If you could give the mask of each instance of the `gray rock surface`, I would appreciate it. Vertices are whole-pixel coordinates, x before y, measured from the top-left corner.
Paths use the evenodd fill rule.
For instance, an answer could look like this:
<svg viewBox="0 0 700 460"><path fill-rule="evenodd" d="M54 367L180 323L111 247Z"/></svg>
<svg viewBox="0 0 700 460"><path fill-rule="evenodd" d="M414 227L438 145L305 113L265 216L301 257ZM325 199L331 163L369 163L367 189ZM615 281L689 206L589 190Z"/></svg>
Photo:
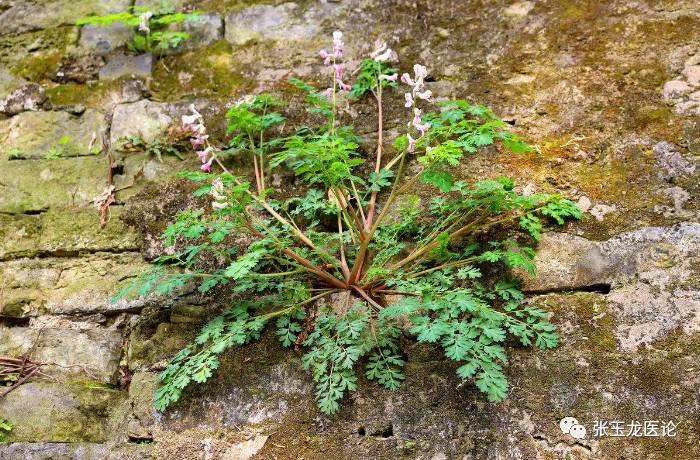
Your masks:
<svg viewBox="0 0 700 460"><path fill-rule="evenodd" d="M26 111L36 111L46 104L47 100L44 88L40 85L33 83L28 83L17 87L5 96L0 96L0 113L11 116Z"/></svg>
<svg viewBox="0 0 700 460"><path fill-rule="evenodd" d="M152 447L148 445L103 443L105 444L91 443L51 443L18 442L9 444L0 444L0 456L6 460L110 460L149 460Z"/></svg>
<svg viewBox="0 0 700 460"><path fill-rule="evenodd" d="M654 146L653 150L658 167L658 173L659 177L666 180L688 175L693 174L696 169L695 161L692 157L686 158L679 152L678 148L667 142L660 142Z"/></svg>
<svg viewBox="0 0 700 460"><path fill-rule="evenodd" d="M16 425L0 450L2 460L205 459L252 458L531 460L699 459L700 455L697 415L700 321L698 255L700 104L700 20L696 0L455 2L447 0L415 1L225 2L174 0L176 10L201 9L206 21L189 24L193 37L146 72L115 60L128 35L118 27L75 27L77 18L126 10L133 2L81 0L30 1L0 0L0 98L3 127L27 121L20 144L53 145L61 130L78 132L94 118L107 131L105 145L114 156L114 185L119 188L107 227L100 228L93 198L104 191L108 172L105 154L44 160L41 154L9 160L4 146L0 151L0 349L20 353L42 328L48 335L38 351L53 361L89 363L105 382L114 369L115 354L122 353L119 381L109 386L63 369L44 380L35 376L0 402L0 416ZM438 98L456 97L488 105L537 150L535 154L511 156L493 149L470 157L458 174L461 178L513 177L522 190L560 192L588 210L583 218L544 236L537 261L541 277L527 280L528 300L549 311L561 337L557 349L509 348L509 399L492 404L470 383L463 384L438 348L402 342L407 379L398 391L388 391L358 374L358 390L342 400L342 411L330 418L318 412L311 377L299 364L299 352L281 348L272 329L260 341L227 351L207 385L191 385L165 414L156 413L151 402L159 374L175 353L196 337L202 324L231 303L229 291L209 298L185 290L179 297L108 302L122 282L149 268L146 260L166 252L158 236L180 209L209 207L207 200L191 197L192 183L171 178L176 171L200 166L188 147L183 160L117 150L119 137L142 133L147 141L162 138L169 125L177 125L193 100L204 116L213 143L226 145L224 111L243 95L269 92L290 99L285 130L310 122L299 93L291 91L286 79L295 75L324 88L332 71L320 62L317 50L330 47L334 29L343 31L348 75L381 38L399 53L401 73L420 62L430 69L428 86ZM594 437L595 420L649 420L677 421L677 437ZM338 122L357 126L364 155L374 149L375 106L372 97L341 105ZM391 137L403 133L410 118L401 91L385 93L385 126ZM576 416L590 433L583 441L562 434L557 421L566 416ZM273 182L287 194L297 185L286 171ZM433 195L421 184L410 191L428 204ZM232 160L230 165L236 174L250 174L244 161ZM98 71L111 60L103 75L122 78L98 80ZM157 6L158 0L137 0L135 5Z"/></svg>
<svg viewBox="0 0 700 460"><path fill-rule="evenodd" d="M171 25L172 30L185 32L189 35L187 39L180 44L176 49L167 51L169 53L175 53L184 50L190 50L195 49L212 44L223 38L224 28L224 24L221 15L214 13L203 13L193 20Z"/></svg>
<svg viewBox="0 0 700 460"><path fill-rule="evenodd" d="M242 10L230 13L226 18L225 36L226 40L235 45L243 45L251 41L270 40L283 41L310 40L321 32L320 23L322 19L330 19L341 11L341 5L329 3L319 3L308 7L292 2L288 2L277 5L255 5Z"/></svg>
<svg viewBox="0 0 700 460"><path fill-rule="evenodd" d="M18 216L0 215L0 261L25 257L45 256L55 254L64 256L90 252L109 251L137 251L139 247L139 238L134 231L123 225L119 219L123 208L119 206L112 206L110 210L111 218L105 227L99 225L99 215L93 207L74 210L60 209L51 209L46 212L35 215L24 215Z"/></svg>
<svg viewBox="0 0 700 460"><path fill-rule="evenodd" d="M30 112L21 113L9 119L0 121L0 151L4 152L13 159L36 159L77 156L96 155L102 152L102 144L106 129L103 114L89 108L77 117L66 112L54 111Z"/></svg>
<svg viewBox="0 0 700 460"><path fill-rule="evenodd" d="M116 376L121 356L122 335L119 331L105 329L80 331L68 329L35 329L15 327L7 328L0 326L0 337L3 337L0 347L0 355L18 358L26 357L48 364L42 371L49 375L54 375L78 377L105 383L116 383Z"/></svg>
<svg viewBox="0 0 700 460"><path fill-rule="evenodd" d="M131 55L118 55L112 58L100 69L99 74L100 80L114 80L125 77L138 78L146 78L150 77L153 69L154 61L153 55L149 53L146 53L135 56Z"/></svg>
<svg viewBox="0 0 700 460"><path fill-rule="evenodd" d="M91 206L94 198L104 190L107 171L107 162L103 157L89 156L87 157L68 157L49 160L31 160L9 161L0 160L0 182L2 186L0 197L0 213L11 213L41 212L51 208L69 208L73 206Z"/></svg>
<svg viewBox="0 0 700 460"><path fill-rule="evenodd" d="M697 270L695 264L700 246L700 224L681 224L671 228L650 227L624 233L605 241L597 242L573 235L554 233L545 234L538 246L538 253L535 260L537 267L537 278L525 279L524 288L529 291L574 290L604 284L615 287L625 285L637 280L658 284L662 287L671 284L673 280L686 279Z"/></svg>
<svg viewBox="0 0 700 460"><path fill-rule="evenodd" d="M115 107L111 124L110 139L112 147L121 143L120 139L137 134L147 141L151 141L163 133L168 126L174 122L179 123L179 120L174 119L173 114L172 106L166 103L155 102L147 100L142 100L137 102L126 104L121 104Z"/></svg>
<svg viewBox="0 0 700 460"><path fill-rule="evenodd" d="M98 313L114 314L122 311L137 310L144 306L144 300L138 300L113 302L112 299L120 282L131 275L135 275L134 268L140 266L142 271L146 268L138 253L125 252L117 254L99 253L84 257L48 257L32 259L19 259L0 263L0 273L4 282L4 291L0 306L4 315L12 317L34 317L42 314L63 315L84 315Z"/></svg>
<svg viewBox="0 0 700 460"><path fill-rule="evenodd" d="M63 0L59 0L51 2L25 2L21 1L7 2L0 14L0 22L3 26L0 35L25 32L34 30L75 24L76 20L93 15L102 15L126 11L130 5L129 0L87 0L83 1Z"/></svg>
<svg viewBox="0 0 700 460"><path fill-rule="evenodd" d="M51 442L105 442L109 436L108 425L105 417L111 409L117 406L124 396L123 392L109 388L91 387L87 385L46 382L32 382L20 386L0 401L0 411L6 419L14 421L15 427L12 431L12 441Z"/></svg>
<svg viewBox="0 0 700 460"><path fill-rule="evenodd" d="M607 297L616 317L616 336L623 350L634 350L644 344L650 344L679 329L690 335L700 330L700 224L682 224L671 228L646 228L622 234L603 242L595 242L571 235L561 234L547 234L542 240L536 260L538 276L525 281L525 289L532 291L600 290L604 292L611 289Z"/></svg>
<svg viewBox="0 0 700 460"><path fill-rule="evenodd" d="M101 55L106 55L120 47L124 47L133 36L133 32L131 28L120 22L115 22L111 24L103 26L97 25L85 25L81 27L80 34L80 46Z"/></svg>

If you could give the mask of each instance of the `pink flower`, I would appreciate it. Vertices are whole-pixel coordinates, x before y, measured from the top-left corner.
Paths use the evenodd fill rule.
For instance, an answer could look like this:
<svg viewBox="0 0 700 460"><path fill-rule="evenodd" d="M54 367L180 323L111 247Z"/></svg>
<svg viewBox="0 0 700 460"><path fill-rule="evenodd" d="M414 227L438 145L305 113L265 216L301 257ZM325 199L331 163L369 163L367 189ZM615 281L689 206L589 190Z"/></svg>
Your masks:
<svg viewBox="0 0 700 460"><path fill-rule="evenodd" d="M419 98L424 100L429 101L432 95L432 91L431 90L427 90L423 92L419 92L417 91L415 92L415 96Z"/></svg>
<svg viewBox="0 0 700 460"><path fill-rule="evenodd" d="M193 114L195 115L184 115L181 117L183 126L192 125L196 123L199 119L199 115L197 114Z"/></svg>
<svg viewBox="0 0 700 460"><path fill-rule="evenodd" d="M319 51L319 54L322 59L324 59L324 65L329 65L333 56L330 54L324 49L323 49Z"/></svg>
<svg viewBox="0 0 700 460"><path fill-rule="evenodd" d="M421 136L424 135L427 130L431 127L431 123L421 123L421 110L415 107L414 112L414 117L412 121L413 126L421 132Z"/></svg>
<svg viewBox="0 0 700 460"><path fill-rule="evenodd" d="M398 75L399 74L395 73L391 75L389 75L383 74L379 76L379 80L397 81Z"/></svg>
<svg viewBox="0 0 700 460"><path fill-rule="evenodd" d="M336 58L339 58L343 56L343 52L344 44L342 40L343 35L341 31L337 31L333 32L333 38L334 54Z"/></svg>
<svg viewBox="0 0 700 460"><path fill-rule="evenodd" d="M197 150L200 147L206 144L206 142L209 136L207 135L203 135L205 136L195 136L190 138L191 146L192 144L193 149Z"/></svg>
<svg viewBox="0 0 700 460"><path fill-rule="evenodd" d="M381 54L375 57L374 60L381 62L394 62L398 60L398 56L396 52L391 49L388 49Z"/></svg>
<svg viewBox="0 0 700 460"><path fill-rule="evenodd" d="M149 11L146 11L138 17L139 19L138 30L142 32L146 32L146 33L150 32L149 24L148 23L150 19L153 15L153 13Z"/></svg>
<svg viewBox="0 0 700 460"><path fill-rule="evenodd" d="M196 123L202 121L203 117L195 108L194 104L191 104L189 108L192 113L191 115L183 115L181 119L183 125L191 125Z"/></svg>
<svg viewBox="0 0 700 460"><path fill-rule="evenodd" d="M405 93L405 107L409 108L413 106L414 102L414 100L411 93Z"/></svg>
<svg viewBox="0 0 700 460"><path fill-rule="evenodd" d="M334 64L335 76L338 81L342 80L344 72L344 65L341 63L336 63L338 64Z"/></svg>
<svg viewBox="0 0 700 460"><path fill-rule="evenodd" d="M408 145L407 151L410 153L414 152L416 144L416 139L413 138L410 134L411 133L407 133Z"/></svg>
<svg viewBox="0 0 700 460"><path fill-rule="evenodd" d="M382 42L378 40L375 43L375 50L369 54L373 60L381 62L394 62L398 60L398 54L390 48L387 48L386 42Z"/></svg>
<svg viewBox="0 0 700 460"><path fill-rule="evenodd" d="M215 157L213 155L208 161L203 164L202 163L201 169L202 171L209 172L211 171L212 162L213 162Z"/></svg>
<svg viewBox="0 0 700 460"><path fill-rule="evenodd" d="M425 66L418 64L414 64L413 68L415 77L417 79L423 80L428 74L427 69Z"/></svg>
<svg viewBox="0 0 700 460"><path fill-rule="evenodd" d="M343 82L345 68L343 63L336 60L343 56L343 49L344 45L342 39L343 34L339 31L335 31L333 34L333 54L329 54L325 49L320 50L319 54L324 60L324 64L327 65L333 64L334 74L334 82L337 83L339 89L343 91L348 91L353 87ZM331 87L324 91L324 95L329 98L332 98L334 89Z"/></svg>
<svg viewBox="0 0 700 460"><path fill-rule="evenodd" d="M375 50L370 53L370 57L376 60L376 57L381 54L385 51L387 47L387 43L379 40L375 41Z"/></svg>
<svg viewBox="0 0 700 460"><path fill-rule="evenodd" d="M212 150L211 146L206 148L206 149L200 151L196 151L196 155L197 154L199 158L203 163L207 161L209 154Z"/></svg>
<svg viewBox="0 0 700 460"><path fill-rule="evenodd" d="M221 209L225 208L228 204L226 202L225 190L223 182L219 176L212 183L212 188L210 194L214 199L211 206L215 209Z"/></svg>
<svg viewBox="0 0 700 460"><path fill-rule="evenodd" d="M402 75L401 80L406 84L413 87L414 93L423 91L424 87L424 80L427 76L427 68L419 64L415 64L413 68L414 68L414 75L413 80L410 75L406 73Z"/></svg>

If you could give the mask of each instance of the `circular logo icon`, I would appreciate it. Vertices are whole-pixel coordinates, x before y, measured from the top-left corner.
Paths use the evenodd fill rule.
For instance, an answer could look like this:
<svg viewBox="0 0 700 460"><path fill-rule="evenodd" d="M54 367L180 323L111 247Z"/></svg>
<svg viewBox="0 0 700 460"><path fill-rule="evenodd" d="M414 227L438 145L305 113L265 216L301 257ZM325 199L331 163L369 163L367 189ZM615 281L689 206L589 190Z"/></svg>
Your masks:
<svg viewBox="0 0 700 460"><path fill-rule="evenodd" d="M561 431L565 434L570 434L570 429L575 425L579 425L579 423L577 419L569 416L562 419L559 424Z"/></svg>
<svg viewBox="0 0 700 460"><path fill-rule="evenodd" d="M584 439L586 435L586 431L585 427L579 424L575 424L570 428L569 433L571 436L577 439Z"/></svg>

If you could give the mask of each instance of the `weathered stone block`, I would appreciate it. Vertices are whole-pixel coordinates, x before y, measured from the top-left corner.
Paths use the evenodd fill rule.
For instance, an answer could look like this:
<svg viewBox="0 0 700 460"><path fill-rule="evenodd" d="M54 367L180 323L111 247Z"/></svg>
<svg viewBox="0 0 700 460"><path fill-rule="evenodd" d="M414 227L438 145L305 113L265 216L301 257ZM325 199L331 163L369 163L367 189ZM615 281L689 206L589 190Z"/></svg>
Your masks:
<svg viewBox="0 0 700 460"><path fill-rule="evenodd" d="M277 5L268 5L262 4L249 7L243 10L229 13L226 17L225 39L235 45L242 45L251 41L266 40L295 40L310 39L321 32L321 25L322 13L316 8L323 8L325 14L329 14L330 10L337 9L337 5L321 5L317 7L313 7L306 11L296 3L290 2Z"/></svg>
<svg viewBox="0 0 700 460"><path fill-rule="evenodd" d="M21 327L8 328L0 326L0 354L18 358L29 354L30 358L41 362L55 364L42 368L43 373L51 374L79 376L84 379L95 380L105 383L114 383L121 355L122 334L116 330L100 329L81 331L70 329L33 329Z"/></svg>
<svg viewBox="0 0 700 460"><path fill-rule="evenodd" d="M3 100L9 96L14 91L27 83L27 81L11 73L8 69L4 68L0 68L0 100Z"/></svg>
<svg viewBox="0 0 700 460"><path fill-rule="evenodd" d="M98 25L85 25L81 27L79 45L87 49L91 50L100 55L106 55L117 48L125 46L131 39L134 34L132 28L120 22L116 22L111 24L102 26Z"/></svg>
<svg viewBox="0 0 700 460"><path fill-rule="evenodd" d="M61 158L53 160L26 160L0 161L0 212L9 214L43 211L52 207L65 208L75 206L92 206L92 200L104 190L108 167L105 157L92 156L88 157Z"/></svg>
<svg viewBox="0 0 700 460"><path fill-rule="evenodd" d="M172 24L170 28L173 30L189 33L189 37L176 48L172 50L168 50L168 54L185 50L195 49L201 47L212 44L223 38L223 33L224 29L222 17L218 14L214 13L203 13L193 20L180 23Z"/></svg>
<svg viewBox="0 0 700 460"><path fill-rule="evenodd" d="M65 25L73 25L79 19L93 15L102 15L126 11L130 5L129 0L91 0L83 1L60 0L49 2L16 2L0 14L0 24L4 25L0 31L0 35L16 33Z"/></svg>
<svg viewBox="0 0 700 460"><path fill-rule="evenodd" d="M4 287L0 301L0 309L3 315L15 317L28 317L44 314L64 315L73 314L111 313L141 308L147 302L142 299L111 302L120 282L148 268L138 253L124 253L118 254L98 253L89 256L76 258L56 258L20 259L0 263L0 278Z"/></svg>
<svg viewBox="0 0 700 460"><path fill-rule="evenodd" d="M65 209L54 209L35 215L0 215L0 260L56 254L62 256L84 252L115 251L135 251L139 249L139 236L122 222L119 218L123 210L122 206L111 206L110 211L111 218L103 228L99 223L99 213L95 208Z"/></svg>
<svg viewBox="0 0 700 460"><path fill-rule="evenodd" d="M27 110L38 110L46 102L46 95L43 87L35 83L30 83L21 78L14 75L4 68L0 68L0 113L11 116Z"/></svg>
<svg viewBox="0 0 700 460"><path fill-rule="evenodd" d="M7 120L0 121L0 151L13 159L40 159L51 156L58 157L65 157L98 154L102 152L102 140L106 129L103 115L96 111L88 109L79 116L60 111L32 112L21 113Z"/></svg>
<svg viewBox="0 0 700 460"><path fill-rule="evenodd" d="M664 287L675 279L682 279L699 270L693 263L697 256L700 245L700 224L682 224L674 227L648 227L621 234L603 242L592 241L578 236L560 233L551 233L544 235L538 246L538 253L535 260L537 271L537 278L525 277L523 287L529 291L539 291L579 289L601 284L620 286L639 278Z"/></svg>
<svg viewBox="0 0 700 460"><path fill-rule="evenodd" d="M133 328L129 341L128 355L129 368L138 371L146 369L157 363L161 365L168 361L198 334L200 326L191 324L160 323L156 325L153 331L153 324L138 324Z"/></svg>
<svg viewBox="0 0 700 460"><path fill-rule="evenodd" d="M115 80L123 77L140 78L149 78L153 68L154 58L152 54L148 53L144 53L136 56L132 55L119 55L111 59L100 69L99 74L100 80Z"/></svg>
<svg viewBox="0 0 700 460"><path fill-rule="evenodd" d="M105 416L126 396L125 392L106 388L91 388L76 384L64 384L45 382L32 382L21 385L0 401L0 415L13 422L14 428L11 433L11 441L52 442L104 442L110 436Z"/></svg>
<svg viewBox="0 0 700 460"><path fill-rule="evenodd" d="M0 458L7 460L91 460L95 459L104 460L151 460L152 446L147 444L116 444L106 443L102 444L94 443L58 443L14 442L9 444L0 444Z"/></svg>
<svg viewBox="0 0 700 460"><path fill-rule="evenodd" d="M172 106L166 103L155 102L147 100L142 100L137 102L117 105L114 110L111 127L110 140L113 147L119 145L120 139L133 135L139 135L146 141L151 141L161 135L169 125L176 121L172 113Z"/></svg>

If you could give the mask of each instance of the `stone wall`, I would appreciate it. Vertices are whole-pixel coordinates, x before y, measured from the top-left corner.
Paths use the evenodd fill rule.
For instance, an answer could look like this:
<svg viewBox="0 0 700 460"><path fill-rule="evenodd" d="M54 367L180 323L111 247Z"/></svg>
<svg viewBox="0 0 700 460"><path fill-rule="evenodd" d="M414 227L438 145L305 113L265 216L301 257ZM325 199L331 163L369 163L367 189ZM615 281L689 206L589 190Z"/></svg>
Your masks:
<svg viewBox="0 0 700 460"><path fill-rule="evenodd" d="M131 32L121 25L75 27L76 18L125 10L131 0L0 0L0 321L0 356L27 356L53 365L0 400L0 416L15 424L8 444L0 444L1 459L234 459L245 458L596 459L700 459L700 164L700 11L696 0L625 0L459 1L367 0L264 2L192 0L172 2L179 8L193 6L206 13L199 22L186 25L192 36L180 49L159 59L123 53ZM399 52L402 71L421 61L431 69L430 89L438 96L466 98L489 105L537 148L536 154L512 157L489 153L474 160L463 173L480 177L507 173L529 190L561 191L587 212L582 220L544 236L538 257L539 277L525 280L530 301L550 308L563 340L554 352L514 349L507 371L513 387L504 403L491 404L470 385L460 386L452 365L429 347L407 344L407 385L393 393L363 381L336 417L324 417L314 406L312 384L294 352L281 349L273 336L229 354L209 386L188 390L182 402L163 415L153 411L151 397L159 370L217 309L214 301L186 292L175 298L113 303L109 300L120 282L140 272L161 249L157 236L177 210L193 204L188 185L173 177L178 170L196 168L192 160L117 152L121 137L136 134L156 140L193 102L220 131L222 109L243 95L264 90L290 94L289 75L316 80L322 68L316 54L337 28L344 31L348 54L356 64L380 36ZM676 437L593 437L577 440L559 431L559 419L573 415L590 430L596 420L671 420L678 424ZM109 151L114 159L111 170L118 192L104 229L92 202L106 187ZM387 136L395 134L406 118L400 93L387 102ZM342 115L371 133L371 106L363 101Z"/></svg>

